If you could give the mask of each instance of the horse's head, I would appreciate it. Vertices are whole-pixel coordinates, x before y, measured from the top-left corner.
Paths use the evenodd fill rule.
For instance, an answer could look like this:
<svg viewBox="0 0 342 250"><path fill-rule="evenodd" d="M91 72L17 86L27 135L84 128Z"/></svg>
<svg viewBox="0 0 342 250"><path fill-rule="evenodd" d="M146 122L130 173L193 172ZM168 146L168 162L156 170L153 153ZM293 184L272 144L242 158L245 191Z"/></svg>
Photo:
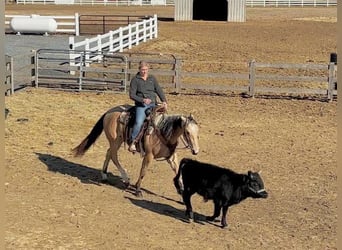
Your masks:
<svg viewBox="0 0 342 250"><path fill-rule="evenodd" d="M191 114L187 117L184 117L184 121L185 123L183 137L184 138L187 145L186 146L191 149L193 155L197 155L199 152L199 128L197 123Z"/></svg>

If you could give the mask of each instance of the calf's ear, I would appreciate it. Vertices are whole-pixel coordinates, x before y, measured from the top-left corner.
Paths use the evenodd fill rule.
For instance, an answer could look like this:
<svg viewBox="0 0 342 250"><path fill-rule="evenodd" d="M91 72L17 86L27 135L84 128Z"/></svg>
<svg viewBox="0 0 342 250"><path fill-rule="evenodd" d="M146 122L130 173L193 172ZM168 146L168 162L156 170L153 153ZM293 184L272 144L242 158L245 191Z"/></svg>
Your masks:
<svg viewBox="0 0 342 250"><path fill-rule="evenodd" d="M253 180L254 178L253 172L252 171L248 171L248 175L249 179Z"/></svg>

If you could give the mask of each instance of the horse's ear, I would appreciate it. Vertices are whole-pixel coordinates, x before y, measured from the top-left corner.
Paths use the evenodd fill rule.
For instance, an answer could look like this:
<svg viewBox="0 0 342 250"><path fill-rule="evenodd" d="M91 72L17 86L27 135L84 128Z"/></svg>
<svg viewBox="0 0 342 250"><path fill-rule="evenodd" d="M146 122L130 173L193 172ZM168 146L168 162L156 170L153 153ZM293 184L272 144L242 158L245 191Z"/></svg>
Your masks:
<svg viewBox="0 0 342 250"><path fill-rule="evenodd" d="M189 117L188 117L190 120L194 120L194 116L190 113Z"/></svg>
<svg viewBox="0 0 342 250"><path fill-rule="evenodd" d="M185 124L187 120L187 118L183 116L181 116L180 119L180 127L183 127Z"/></svg>

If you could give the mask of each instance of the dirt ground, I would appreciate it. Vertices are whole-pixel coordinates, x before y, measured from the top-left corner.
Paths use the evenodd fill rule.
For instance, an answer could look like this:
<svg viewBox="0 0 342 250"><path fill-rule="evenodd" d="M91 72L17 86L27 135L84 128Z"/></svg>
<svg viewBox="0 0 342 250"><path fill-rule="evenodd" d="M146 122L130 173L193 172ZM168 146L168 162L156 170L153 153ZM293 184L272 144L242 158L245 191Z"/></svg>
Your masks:
<svg viewBox="0 0 342 250"><path fill-rule="evenodd" d="M178 95L166 92L169 103L169 113L182 114L192 113L200 125L200 154L192 157L189 151L179 149L179 158L188 157L230 168L236 172L245 173L249 170L260 170L270 197L264 200L248 199L230 209L228 217L229 229L220 229L219 222L209 223L202 219L213 212L213 202L205 202L198 196L193 196L193 205L197 220L190 224L185 221L184 206L172 183L173 172L165 161L154 162L141 185L145 191L142 200L121 187L118 172L111 162L109 169L111 173L109 184L100 183L100 174L107 146L105 135L101 136L95 145L81 158L74 158L70 150L84 138L102 114L111 107L131 102L125 94L93 93L76 93L39 89L27 89L5 97L5 103L10 112L6 121L5 146L5 190L6 206L5 245L7 249L229 249L337 249L337 130L336 101L328 102L303 98L245 98L234 95L207 95L196 92ZM246 23L205 22L183 22L159 21L159 39L141 45L133 50L174 53L188 60L204 61L203 70L213 61L218 60L241 63L253 58L266 62L328 62L330 53L336 51L336 8L249 9ZM6 5L6 14L57 13L59 8L64 14L94 12L94 7L66 6L26 6ZM157 14L162 17L173 17L173 7L120 7L96 7L97 13L138 14ZM129 172L132 183L136 181L140 168L141 158L121 148L120 159Z"/></svg>

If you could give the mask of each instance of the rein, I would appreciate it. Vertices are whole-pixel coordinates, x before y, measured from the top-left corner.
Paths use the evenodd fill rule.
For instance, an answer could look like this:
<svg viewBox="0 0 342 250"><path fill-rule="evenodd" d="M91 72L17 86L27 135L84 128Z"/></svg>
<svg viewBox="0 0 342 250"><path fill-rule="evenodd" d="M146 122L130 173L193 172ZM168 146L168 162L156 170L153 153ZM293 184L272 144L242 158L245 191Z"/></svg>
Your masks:
<svg viewBox="0 0 342 250"><path fill-rule="evenodd" d="M159 128L153 123L153 127L156 133L156 134L163 144L166 146L173 152L175 151L178 145L178 140L176 143L172 144L168 142L162 134ZM184 148L192 148L192 146L190 142L190 138L185 134L187 133L183 133L184 138L185 136L186 144L184 143L184 139L182 139L184 144L186 147ZM187 117L184 127L186 127L189 122L189 120ZM188 146L191 145L190 147Z"/></svg>
<svg viewBox="0 0 342 250"><path fill-rule="evenodd" d="M183 137L181 137L181 139L183 143L186 146L182 149L189 149L193 150L193 146L191 142L191 140L187 133L186 133L184 129ZM186 122L184 128L190 123L190 119L188 118L186 118Z"/></svg>

